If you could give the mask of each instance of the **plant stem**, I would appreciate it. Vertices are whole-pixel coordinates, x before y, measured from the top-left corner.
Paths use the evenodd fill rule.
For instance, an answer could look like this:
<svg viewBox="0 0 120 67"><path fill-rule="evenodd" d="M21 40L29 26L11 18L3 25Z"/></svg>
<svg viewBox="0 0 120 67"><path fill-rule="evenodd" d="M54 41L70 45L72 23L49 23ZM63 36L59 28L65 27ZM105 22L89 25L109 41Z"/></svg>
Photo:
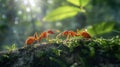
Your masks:
<svg viewBox="0 0 120 67"><path fill-rule="evenodd" d="M83 1L79 0L80 7L80 11L82 8L82 2Z"/></svg>

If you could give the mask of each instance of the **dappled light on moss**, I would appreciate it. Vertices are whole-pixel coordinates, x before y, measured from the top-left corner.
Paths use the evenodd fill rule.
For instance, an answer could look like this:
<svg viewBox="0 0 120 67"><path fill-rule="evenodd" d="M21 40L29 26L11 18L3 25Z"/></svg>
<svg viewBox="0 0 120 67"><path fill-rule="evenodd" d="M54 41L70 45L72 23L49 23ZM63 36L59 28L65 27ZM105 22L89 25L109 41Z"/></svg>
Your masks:
<svg viewBox="0 0 120 67"><path fill-rule="evenodd" d="M107 66L108 64L112 64L114 67L115 65L119 66L120 60L120 49L119 51L120 45L120 37L118 36L117 36L110 39L99 38L93 39L95 38L87 39L79 38L75 38L68 40L63 41L59 43L56 42L58 41L54 41L53 43L44 44L40 44L40 45L35 47L31 46L30 48L30 46L18 49L17 50L17 51L10 52L0 53L0 65L7 66L26 66L32 67L33 66L54 67L64 67L77 66L75 67L83 66L88 67L89 65L92 66ZM7 64L8 62L10 64ZM17 60L12 60L15 59ZM4 64L5 62L6 64ZM15 63L12 63L13 62Z"/></svg>

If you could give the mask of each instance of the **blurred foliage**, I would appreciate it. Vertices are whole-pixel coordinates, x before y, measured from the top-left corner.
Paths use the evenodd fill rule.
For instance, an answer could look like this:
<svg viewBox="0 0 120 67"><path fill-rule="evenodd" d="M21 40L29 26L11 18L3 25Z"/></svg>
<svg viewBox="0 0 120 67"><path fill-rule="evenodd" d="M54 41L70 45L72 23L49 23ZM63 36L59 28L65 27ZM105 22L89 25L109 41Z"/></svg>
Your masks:
<svg viewBox="0 0 120 67"><path fill-rule="evenodd" d="M100 35L111 32L113 31L115 24L114 22L100 22L102 23L91 25L93 26L88 26L87 30L91 35L92 36Z"/></svg>
<svg viewBox="0 0 120 67"><path fill-rule="evenodd" d="M82 10L84 6L85 9L85 6L91 1L87 0L82 1L84 0L66 0L69 2L73 4L73 5L77 5L75 7L71 6L63 6L59 7L51 12L46 16L45 16L44 20L49 21L63 20L64 19L75 16L76 15L82 11L80 10ZM115 22L113 21L114 22L103 21L97 24L92 24L92 25L87 27L88 32L92 35L90 36L97 36L112 32L114 30Z"/></svg>
<svg viewBox="0 0 120 67"><path fill-rule="evenodd" d="M67 6L63 6L59 7L51 12L51 13L46 16L45 16L44 20L47 21L53 21L65 19L69 17L72 17L76 15L80 12L84 12L86 11L82 8L85 7L89 2L89 0L83 0L85 1L81 0L66 0L69 2L73 4L73 5L77 5L79 7Z"/></svg>
<svg viewBox="0 0 120 67"><path fill-rule="evenodd" d="M63 6L61 7L60 7L55 10L49 14L44 18L44 20L51 21L59 20L64 19L68 17L70 17L74 16L80 11L79 8L68 6Z"/></svg>
<svg viewBox="0 0 120 67"><path fill-rule="evenodd" d="M90 0L66 0L69 2L75 5L80 7L84 7L88 4Z"/></svg>

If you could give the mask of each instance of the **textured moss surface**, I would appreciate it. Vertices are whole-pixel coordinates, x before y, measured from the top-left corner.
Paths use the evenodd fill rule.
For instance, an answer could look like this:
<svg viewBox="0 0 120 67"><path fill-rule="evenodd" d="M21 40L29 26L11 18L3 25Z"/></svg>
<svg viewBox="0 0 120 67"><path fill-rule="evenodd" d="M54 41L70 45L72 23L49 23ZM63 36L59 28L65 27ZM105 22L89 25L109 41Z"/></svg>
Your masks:
<svg viewBox="0 0 120 67"><path fill-rule="evenodd" d="M110 39L97 38L93 39L75 39L67 40L67 41L63 43L64 42L59 43L55 42L55 43L42 44L36 45L36 44L26 47L15 50L10 52L8 51L1 51L0 54L0 66L5 67L111 67L120 67L120 37L114 37Z"/></svg>

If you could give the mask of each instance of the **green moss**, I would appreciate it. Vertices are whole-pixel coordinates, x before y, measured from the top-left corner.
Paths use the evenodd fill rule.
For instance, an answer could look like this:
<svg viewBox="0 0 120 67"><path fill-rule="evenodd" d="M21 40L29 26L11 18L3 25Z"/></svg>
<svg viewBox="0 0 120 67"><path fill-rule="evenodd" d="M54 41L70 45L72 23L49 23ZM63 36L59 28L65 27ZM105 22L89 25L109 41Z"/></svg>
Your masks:
<svg viewBox="0 0 120 67"><path fill-rule="evenodd" d="M32 46L23 48L10 52L9 51L5 53L2 54L1 52L0 57L0 65L2 65L4 67L81 67L79 66L84 67L106 66L110 64L111 65L120 67L120 37L118 36L117 36L110 39L98 38L85 39L79 38L73 38L69 40L60 41L60 42L54 40L54 43L45 44L34 47Z"/></svg>

